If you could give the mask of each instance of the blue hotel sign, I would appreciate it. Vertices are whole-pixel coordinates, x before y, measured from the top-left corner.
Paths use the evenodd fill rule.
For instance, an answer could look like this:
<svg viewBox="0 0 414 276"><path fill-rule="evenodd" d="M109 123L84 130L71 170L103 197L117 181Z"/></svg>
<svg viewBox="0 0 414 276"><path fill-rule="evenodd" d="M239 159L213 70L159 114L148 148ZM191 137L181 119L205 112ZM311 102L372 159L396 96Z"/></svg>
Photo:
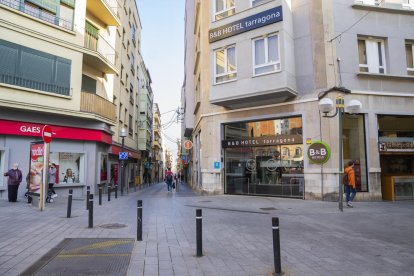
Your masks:
<svg viewBox="0 0 414 276"><path fill-rule="evenodd" d="M209 31L209 41L210 43L236 35L242 33L265 26L271 24L278 22L283 20L282 9L283 7L279 6L259 13L239 20L222 26Z"/></svg>

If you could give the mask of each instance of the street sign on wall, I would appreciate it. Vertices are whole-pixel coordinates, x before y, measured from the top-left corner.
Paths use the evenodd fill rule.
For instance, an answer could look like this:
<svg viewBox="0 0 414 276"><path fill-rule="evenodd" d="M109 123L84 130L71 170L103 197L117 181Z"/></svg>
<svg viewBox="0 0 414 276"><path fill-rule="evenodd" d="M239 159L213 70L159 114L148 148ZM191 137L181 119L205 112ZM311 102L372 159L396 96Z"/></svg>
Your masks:
<svg viewBox="0 0 414 276"><path fill-rule="evenodd" d="M119 152L119 160L128 160L128 152Z"/></svg>

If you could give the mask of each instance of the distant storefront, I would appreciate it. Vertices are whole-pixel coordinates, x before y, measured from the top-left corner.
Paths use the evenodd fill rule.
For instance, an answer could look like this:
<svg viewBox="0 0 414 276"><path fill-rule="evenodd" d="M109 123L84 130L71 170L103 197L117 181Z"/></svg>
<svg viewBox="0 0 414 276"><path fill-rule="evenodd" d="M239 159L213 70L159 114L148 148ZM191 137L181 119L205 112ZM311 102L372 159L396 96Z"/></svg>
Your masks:
<svg viewBox="0 0 414 276"><path fill-rule="evenodd" d="M378 114L379 136L379 146L381 170L382 195L384 200L395 200L414 199L414 116L379 115Z"/></svg>
<svg viewBox="0 0 414 276"><path fill-rule="evenodd" d="M224 154L225 193L230 194L263 195L303 198L305 185L304 180L303 146L302 129L302 117L291 117L279 119L260 121L241 122L224 124L224 140L222 140L222 146Z"/></svg>
<svg viewBox="0 0 414 276"><path fill-rule="evenodd" d="M56 124L50 124L53 132L53 139L50 145L50 162L55 164L57 169L56 184L56 188L72 187L76 189L75 194L82 192L85 186L90 185L93 192L97 184L108 182L108 155L112 142L112 136L104 130L85 128L63 126ZM32 142L42 141L42 131L44 124L12 120L0 120L0 166L3 171L7 170L10 164L15 162L19 163L20 168L25 176L29 170L30 152L30 146ZM5 178L1 178L0 185L0 192L5 191L7 187ZM24 194L25 190L22 187L18 192ZM25 178L22 184L25 187Z"/></svg>

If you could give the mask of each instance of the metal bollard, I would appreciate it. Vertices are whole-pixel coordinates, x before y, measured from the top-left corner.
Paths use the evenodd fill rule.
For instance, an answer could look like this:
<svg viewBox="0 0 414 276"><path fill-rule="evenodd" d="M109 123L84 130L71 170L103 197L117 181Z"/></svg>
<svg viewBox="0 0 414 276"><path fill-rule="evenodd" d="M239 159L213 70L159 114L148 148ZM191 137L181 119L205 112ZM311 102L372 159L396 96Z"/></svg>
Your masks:
<svg viewBox="0 0 414 276"><path fill-rule="evenodd" d="M137 241L142 241L142 200L138 200L137 203Z"/></svg>
<svg viewBox="0 0 414 276"><path fill-rule="evenodd" d="M197 252L197 257L201 257L203 255L202 252L202 209L196 209L196 234Z"/></svg>
<svg viewBox="0 0 414 276"><path fill-rule="evenodd" d="M280 245L279 225L279 218L275 217L273 217L272 220L273 240L274 261L275 273L274 275L281 275L281 264Z"/></svg>
<svg viewBox="0 0 414 276"><path fill-rule="evenodd" d="M102 205L102 188L103 190L102 186L99 186L99 205Z"/></svg>
<svg viewBox="0 0 414 276"><path fill-rule="evenodd" d="M89 215L88 226L89 228L93 228L93 194L90 194L89 197Z"/></svg>
<svg viewBox="0 0 414 276"><path fill-rule="evenodd" d="M115 188L115 199L117 199L118 186L116 183Z"/></svg>
<svg viewBox="0 0 414 276"><path fill-rule="evenodd" d="M89 203L88 203L90 192L90 186L87 186L87 190L86 203L86 210L88 210Z"/></svg>
<svg viewBox="0 0 414 276"><path fill-rule="evenodd" d="M71 216L72 199L73 191L71 188L69 191L68 201L67 212L67 218L70 218Z"/></svg>
<svg viewBox="0 0 414 276"><path fill-rule="evenodd" d="M112 200L111 199L111 186L108 185L108 201Z"/></svg>

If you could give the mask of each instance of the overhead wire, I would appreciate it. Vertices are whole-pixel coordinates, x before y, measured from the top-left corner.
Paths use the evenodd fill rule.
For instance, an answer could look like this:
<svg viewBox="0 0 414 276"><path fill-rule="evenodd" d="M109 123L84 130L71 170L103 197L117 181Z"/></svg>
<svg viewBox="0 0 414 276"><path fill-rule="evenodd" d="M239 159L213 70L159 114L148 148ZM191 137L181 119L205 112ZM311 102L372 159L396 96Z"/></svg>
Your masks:
<svg viewBox="0 0 414 276"><path fill-rule="evenodd" d="M339 39L342 35L343 34L348 31L356 25L361 21L369 14L371 13L371 11L367 11L365 14L350 26L331 39L328 41L331 42L337 39L338 37ZM382 4L384 0L382 0L377 4L378 6Z"/></svg>

